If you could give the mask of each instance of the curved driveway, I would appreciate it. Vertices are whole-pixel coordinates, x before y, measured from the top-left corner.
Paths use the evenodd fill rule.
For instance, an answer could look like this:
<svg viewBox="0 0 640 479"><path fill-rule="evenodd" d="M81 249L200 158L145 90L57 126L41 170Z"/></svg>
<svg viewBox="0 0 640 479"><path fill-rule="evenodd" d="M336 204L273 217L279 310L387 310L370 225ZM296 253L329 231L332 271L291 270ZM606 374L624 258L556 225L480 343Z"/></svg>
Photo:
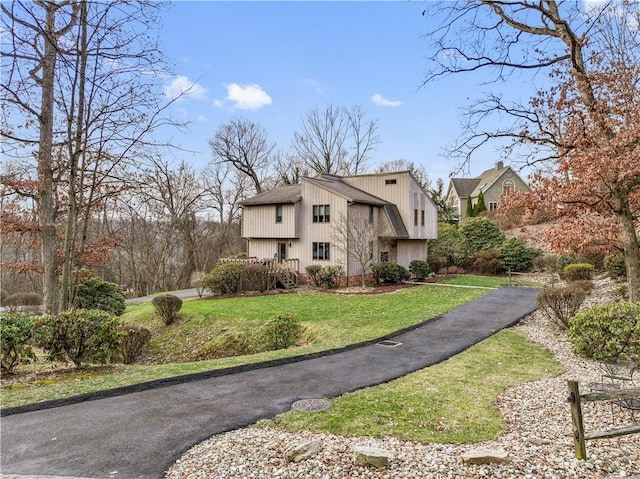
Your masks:
<svg viewBox="0 0 640 479"><path fill-rule="evenodd" d="M445 360L505 328L511 326L536 309L537 288L504 287L391 338L400 345L389 347L376 342L336 353L275 366L258 365L241 372L221 373L217 376L147 389L141 391L40 410L6 415L1 420L1 470L3 474L32 477L40 475L77 476L96 478L159 478L188 448L215 434L245 426L288 410L294 401L306 398L330 398L348 392L388 381Z"/></svg>

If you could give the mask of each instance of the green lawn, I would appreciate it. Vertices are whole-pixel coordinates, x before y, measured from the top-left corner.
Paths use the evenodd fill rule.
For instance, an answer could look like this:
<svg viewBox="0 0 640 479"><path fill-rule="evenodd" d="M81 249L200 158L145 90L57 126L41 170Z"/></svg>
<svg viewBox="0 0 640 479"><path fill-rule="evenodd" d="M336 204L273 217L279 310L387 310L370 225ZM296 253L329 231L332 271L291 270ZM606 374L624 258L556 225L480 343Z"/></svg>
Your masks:
<svg viewBox="0 0 640 479"><path fill-rule="evenodd" d="M510 282L509 278L505 276L495 277L491 276L469 275L461 275L454 278L444 280L439 284L444 284L464 286L481 287L496 287L513 285L514 286L531 286L538 287L543 286L539 283L520 279L517 275L513 275Z"/></svg>
<svg viewBox="0 0 640 479"><path fill-rule="evenodd" d="M171 326L166 326L155 317L150 303L132 304L123 317L124 321L146 326L154 332L153 349L171 358L172 363L156 365L118 365L96 371L75 371L71 374L37 379L2 389L2 408L59 398L162 378L320 351L377 338L445 312L487 293L488 290L434 286L420 286L380 295L352 295L310 292L239 298L185 301L182 310L182 319ZM295 312L308 329L309 345L247 356L201 361L187 359L223 330L240 330L253 328L278 312ZM35 366L23 366L28 370Z"/></svg>
<svg viewBox="0 0 640 479"><path fill-rule="evenodd" d="M504 421L495 406L497 396L507 388L520 383L558 375L562 370L561 365L547 352L530 342L522 335L510 330L504 330L462 353L444 362L388 383L347 394L333 400L331 409L312 413L292 411L258 423L256 427L276 427L288 430L308 430L345 435L372 436L377 437L392 436L400 439L424 442L451 443L477 442L496 438L505 431Z"/></svg>

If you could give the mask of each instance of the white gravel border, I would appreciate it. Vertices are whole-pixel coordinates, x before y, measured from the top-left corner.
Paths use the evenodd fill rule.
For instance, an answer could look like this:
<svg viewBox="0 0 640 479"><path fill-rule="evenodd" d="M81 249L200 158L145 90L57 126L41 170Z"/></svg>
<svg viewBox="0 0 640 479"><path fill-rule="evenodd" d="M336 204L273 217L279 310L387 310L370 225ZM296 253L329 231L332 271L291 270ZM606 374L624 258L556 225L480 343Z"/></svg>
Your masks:
<svg viewBox="0 0 640 479"><path fill-rule="evenodd" d="M226 478L231 479L311 478L326 479L360 478L401 479L407 478L454 479L486 478L497 479L587 479L640 478L640 434L587 442L588 461L575 460L566 382L569 378L585 384L600 381L602 372L597 363L573 356L565 334L537 311L514 327L533 341L550 350L566 370L558 377L519 385L504 392L497 400L497 405L509 425L507 432L497 440L465 445L425 444L401 441L394 438L345 437L307 432L290 433L275 429L247 428L215 436L187 451L165 475L170 479ZM614 419L610 405L603 403L583 403L586 431L605 429L631 422L631 416L616 407ZM393 456L386 469L378 470L354 465L354 449L357 445L388 449ZM504 449L510 454L510 462L498 465L465 465L461 457L463 453L479 448ZM298 443L319 438L322 442L321 452L312 458L298 463L288 463L285 458L286 449ZM612 300L615 284L608 280L599 280L587 304ZM635 420L640 421L640 412L636 412Z"/></svg>

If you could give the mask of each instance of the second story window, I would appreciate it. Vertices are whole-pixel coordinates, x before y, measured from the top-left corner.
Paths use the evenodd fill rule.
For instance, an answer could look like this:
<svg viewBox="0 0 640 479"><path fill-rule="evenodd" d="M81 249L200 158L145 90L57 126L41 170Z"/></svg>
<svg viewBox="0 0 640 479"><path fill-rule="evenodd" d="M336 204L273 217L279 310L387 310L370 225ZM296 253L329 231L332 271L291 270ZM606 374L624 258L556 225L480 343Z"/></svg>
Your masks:
<svg viewBox="0 0 640 479"><path fill-rule="evenodd" d="M279 204L275 206L275 222L278 223L282 223L283 213L282 215L283 208L281 204Z"/></svg>
<svg viewBox="0 0 640 479"><path fill-rule="evenodd" d="M421 226L425 226L425 209L421 210Z"/></svg>
<svg viewBox="0 0 640 479"><path fill-rule="evenodd" d="M512 179L508 179L503 182L502 194L505 196L509 196L514 193L515 189L515 183Z"/></svg>
<svg viewBox="0 0 640 479"><path fill-rule="evenodd" d="M369 223L372 224L373 224L374 220L374 208L371 204L369 207Z"/></svg>
<svg viewBox="0 0 640 479"><path fill-rule="evenodd" d="M328 223L330 220L330 205L313 205L313 223Z"/></svg>
<svg viewBox="0 0 640 479"><path fill-rule="evenodd" d="M414 226L418 226L418 209L414 209Z"/></svg>

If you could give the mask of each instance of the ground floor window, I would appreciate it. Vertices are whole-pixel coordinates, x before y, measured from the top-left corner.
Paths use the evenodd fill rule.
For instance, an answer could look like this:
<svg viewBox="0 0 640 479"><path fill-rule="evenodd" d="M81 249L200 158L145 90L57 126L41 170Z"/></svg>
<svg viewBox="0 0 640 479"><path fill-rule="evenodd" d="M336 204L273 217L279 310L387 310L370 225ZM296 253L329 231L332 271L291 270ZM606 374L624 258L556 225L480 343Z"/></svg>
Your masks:
<svg viewBox="0 0 640 479"><path fill-rule="evenodd" d="M496 211L498 208L498 203L496 202L489 202L489 211Z"/></svg>
<svg viewBox="0 0 640 479"><path fill-rule="evenodd" d="M330 260L330 243L326 242L312 242L312 255L313 259L326 260Z"/></svg>

